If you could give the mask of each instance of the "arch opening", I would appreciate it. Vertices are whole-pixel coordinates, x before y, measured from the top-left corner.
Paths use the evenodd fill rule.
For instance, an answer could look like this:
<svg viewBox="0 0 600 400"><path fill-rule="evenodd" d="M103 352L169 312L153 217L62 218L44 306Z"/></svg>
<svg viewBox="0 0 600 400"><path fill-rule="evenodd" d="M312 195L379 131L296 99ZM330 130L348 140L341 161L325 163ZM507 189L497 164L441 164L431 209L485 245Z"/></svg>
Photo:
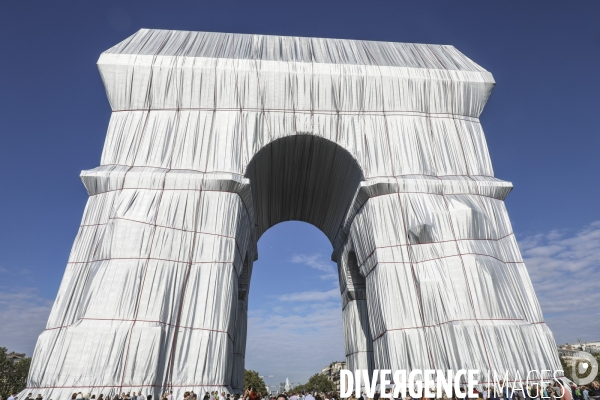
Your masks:
<svg viewBox="0 0 600 400"><path fill-rule="evenodd" d="M314 135L302 134L277 139L264 147L252 158L247 167L245 175L250 181L255 211L255 220L258 238L269 228L281 222L295 220L310 223L325 233L332 244L351 205L356 192L364 176L359 165L350 153L332 141Z"/></svg>
<svg viewBox="0 0 600 400"><path fill-rule="evenodd" d="M344 343L343 315L341 311L341 296L338 281L338 264L328 259L333 247L324 234L312 224L298 221L286 221L270 228L258 242L259 259L255 261L248 304L248 333L246 355L246 368L261 371L286 371L286 376L294 384L305 383L309 377L334 360L344 361L346 352ZM276 385L282 381L281 376L277 378L265 378L266 383ZM291 362L294 367L290 371Z"/></svg>

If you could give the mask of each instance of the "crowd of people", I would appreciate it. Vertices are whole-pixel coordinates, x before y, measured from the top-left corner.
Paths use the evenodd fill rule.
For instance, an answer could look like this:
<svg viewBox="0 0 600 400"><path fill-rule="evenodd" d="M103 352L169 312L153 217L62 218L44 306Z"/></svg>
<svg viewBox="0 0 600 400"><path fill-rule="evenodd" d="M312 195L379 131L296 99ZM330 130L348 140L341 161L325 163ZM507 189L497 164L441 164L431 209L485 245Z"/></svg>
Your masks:
<svg viewBox="0 0 600 400"><path fill-rule="evenodd" d="M596 398L600 399L600 384L594 380L590 385L578 386L573 383L571 385L570 390L564 390L562 386L555 382L543 386L538 384L523 387L523 390L512 390L512 385L507 385L501 390L495 391L491 388L486 386L480 386L479 390L475 390L478 400L573 400L593 400ZM339 400L339 393L334 392L330 393L311 393L305 394L296 392L289 395L285 392L274 396L265 396L262 400ZM392 387L386 390L387 398L391 397L395 400L421 400L425 399L423 391L419 396L411 396L407 393L400 393L397 398L394 397ZM369 397L364 393L352 393L348 400L378 400L382 399L381 393L376 391L373 397ZM454 391L449 398L444 392L440 398L434 397L438 400L459 400L458 395ZM504 386L502 381L499 385Z"/></svg>
<svg viewBox="0 0 600 400"><path fill-rule="evenodd" d="M600 384L595 381L588 385L580 386L571 383L570 392L555 382L544 386L537 384L531 385L518 390L512 390L510 385L503 385L502 380L500 384L504 388L500 391L495 391L491 388L483 386L476 393L479 400L589 400L600 399ZM273 395L258 393L251 386L242 395L216 391L208 392L202 395L202 400L340 400L339 392L316 392L309 393L294 391L281 393ZM72 394L71 400L152 400L153 395L143 395L141 391L136 392L123 392L112 397L99 394L96 398L96 394L78 392ZM347 400L379 400L383 398L377 390L372 398L363 393L352 393ZM411 396L407 393L401 393L393 400L421 400L425 398L423 391L419 396ZM192 391L185 391L182 400L197 400L200 396ZM459 400L458 395L454 391L449 398L444 392L441 397L436 400ZM175 400L171 390L163 393L160 400ZM31 392L22 400L44 400L40 393L35 398ZM394 397L392 388L387 388L385 397ZM13 393L7 400L18 400L17 394Z"/></svg>
<svg viewBox="0 0 600 400"><path fill-rule="evenodd" d="M590 385L580 386L571 383L570 391L563 388L562 386L555 382L543 385L536 384L522 387L517 385L518 390L512 390L513 384L506 385L501 381L502 390L494 390L490 387L482 386L475 390L478 400L586 400L592 400L595 398L600 398L600 384L594 381ZM421 400L425 398L422 390L420 396L411 396L407 393L399 394L398 398L394 398L392 388L386 390L388 399L392 393L392 397L396 400ZM379 400L383 396L378 392L376 392L372 398L368 397L363 393L353 393L347 400ZM441 397L434 397L438 400L459 400L457 394L453 391L449 398L443 391Z"/></svg>

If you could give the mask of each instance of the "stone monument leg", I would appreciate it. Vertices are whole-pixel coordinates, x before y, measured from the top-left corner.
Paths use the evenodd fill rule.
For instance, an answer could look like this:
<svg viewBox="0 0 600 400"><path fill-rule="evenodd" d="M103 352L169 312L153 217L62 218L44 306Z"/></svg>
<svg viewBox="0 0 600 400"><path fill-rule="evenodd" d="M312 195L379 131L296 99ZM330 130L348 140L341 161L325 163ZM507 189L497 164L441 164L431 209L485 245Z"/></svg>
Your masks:
<svg viewBox="0 0 600 400"><path fill-rule="evenodd" d="M239 393L243 393L244 387L245 355L247 334L248 312L248 303L249 289L253 265L252 256L248 253L245 260L242 272L238 279L237 315L236 314L233 356L233 366L231 382L231 387L234 392Z"/></svg>
<svg viewBox="0 0 600 400"><path fill-rule="evenodd" d="M251 216L243 199L250 199L247 180L233 178L215 179L205 174L150 168L130 168L101 167L81 173L90 197L80 231L75 241L66 273L45 332L41 335L36 347L30 380L45 398L67 398L73 392L91 392L107 394L133 390L156 396L171 388L178 399L186 389L198 393L208 390L231 391L235 327L238 292L238 276L243 272L243 261L251 235ZM82 287L70 284L80 275L86 276ZM91 373L98 364L104 365L103 374Z"/></svg>
<svg viewBox="0 0 600 400"><path fill-rule="evenodd" d="M342 301L342 312L347 369L351 371L364 370L372 371L374 367L372 341L369 324L366 296L366 284L365 279L360 273L355 253L351 248L349 240L338 258L338 268Z"/></svg>
<svg viewBox="0 0 600 400"><path fill-rule="evenodd" d="M352 222L350 233L361 274L365 277L369 321L373 344L375 369L475 369L482 371L510 372L511 378L518 369L522 375L528 371L559 367L552 336L545 324L511 228L503 200L507 192L505 188L474 182L433 182L423 186L417 181L399 180L380 186L361 207Z"/></svg>

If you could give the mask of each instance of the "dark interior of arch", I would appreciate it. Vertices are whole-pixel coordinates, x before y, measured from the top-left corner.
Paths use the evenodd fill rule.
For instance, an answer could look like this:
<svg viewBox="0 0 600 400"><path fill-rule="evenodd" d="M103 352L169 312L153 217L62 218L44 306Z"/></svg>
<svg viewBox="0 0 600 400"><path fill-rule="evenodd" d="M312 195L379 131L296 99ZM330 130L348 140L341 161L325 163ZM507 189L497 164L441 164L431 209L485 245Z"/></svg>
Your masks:
<svg viewBox="0 0 600 400"><path fill-rule="evenodd" d="M250 179L256 219L258 238L271 227L278 223L291 220L297 220L309 223L321 229L332 243L341 225L363 177L362 170L351 154L335 143L315 135L294 135L275 140L260 150L253 158L247 168L245 176Z"/></svg>

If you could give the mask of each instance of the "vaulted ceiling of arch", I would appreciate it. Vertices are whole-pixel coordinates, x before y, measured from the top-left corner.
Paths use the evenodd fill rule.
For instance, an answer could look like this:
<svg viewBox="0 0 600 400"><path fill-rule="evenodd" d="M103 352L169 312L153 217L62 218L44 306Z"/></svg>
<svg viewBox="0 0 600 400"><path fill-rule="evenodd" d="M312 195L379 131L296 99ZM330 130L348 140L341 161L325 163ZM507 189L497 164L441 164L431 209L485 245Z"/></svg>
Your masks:
<svg viewBox="0 0 600 400"><path fill-rule="evenodd" d="M246 174L251 183L258 237L273 225L284 221L295 220L307 222L322 230L332 243L349 208L363 176L361 169L349 153L334 143L313 135L294 135L274 141L260 151L249 164Z"/></svg>

